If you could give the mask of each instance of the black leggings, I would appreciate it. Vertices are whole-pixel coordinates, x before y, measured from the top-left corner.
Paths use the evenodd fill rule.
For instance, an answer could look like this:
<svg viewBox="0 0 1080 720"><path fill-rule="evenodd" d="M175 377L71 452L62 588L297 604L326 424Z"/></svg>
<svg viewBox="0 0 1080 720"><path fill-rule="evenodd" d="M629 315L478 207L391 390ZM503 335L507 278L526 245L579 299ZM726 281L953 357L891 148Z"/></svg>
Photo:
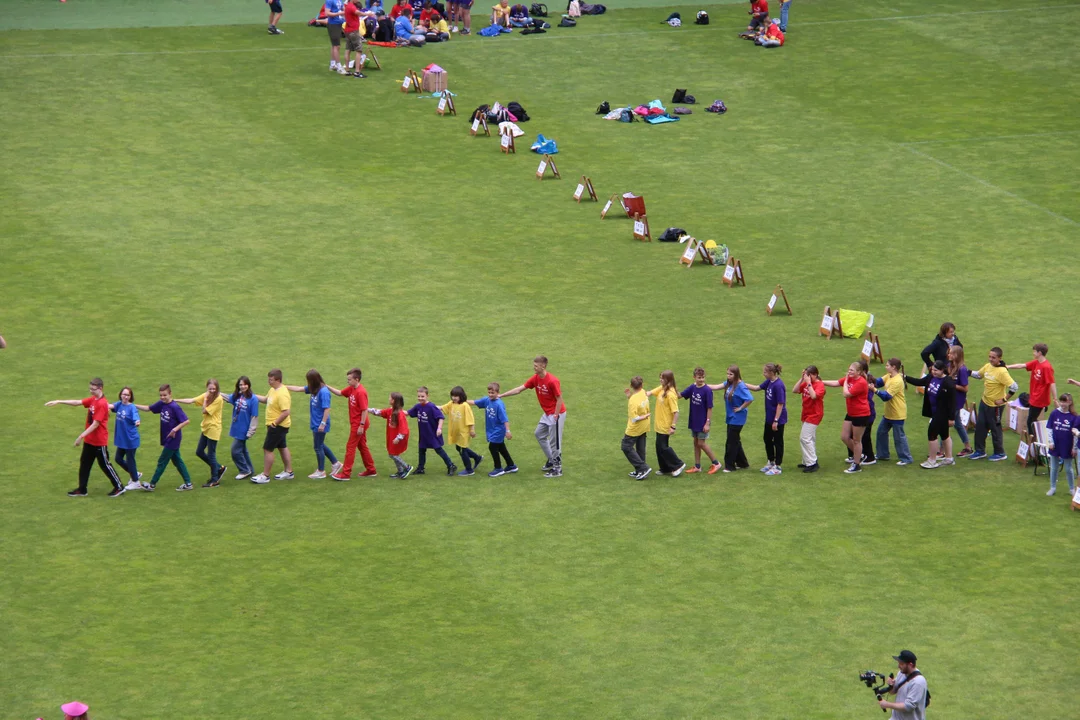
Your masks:
<svg viewBox="0 0 1080 720"><path fill-rule="evenodd" d="M724 457L724 465L726 469L731 470L749 468L749 463L743 449L740 437L743 425L727 425L727 433Z"/></svg>
<svg viewBox="0 0 1080 720"><path fill-rule="evenodd" d="M504 442L495 443L489 442L489 449L495 468L502 468L502 459L505 459L507 468L515 465Z"/></svg>
<svg viewBox="0 0 1080 720"><path fill-rule="evenodd" d="M657 433L655 437L655 448L659 470L664 473L670 473L682 466L683 464L681 460L669 445L670 435Z"/></svg>
<svg viewBox="0 0 1080 720"><path fill-rule="evenodd" d="M866 426L861 439L862 455L868 460L876 460L873 444L873 434L872 429L875 416L870 417L870 423ZM849 461L853 458L849 447L848 454Z"/></svg>
<svg viewBox="0 0 1080 720"><path fill-rule="evenodd" d="M479 454L467 447L455 446L463 462L464 466L467 471L471 471L473 468L482 458Z"/></svg>
<svg viewBox="0 0 1080 720"><path fill-rule="evenodd" d="M769 462L778 466L782 465L784 453L784 434L785 424L777 424L777 430L772 430L772 423L767 423L764 428L764 432L763 436L767 458Z"/></svg>

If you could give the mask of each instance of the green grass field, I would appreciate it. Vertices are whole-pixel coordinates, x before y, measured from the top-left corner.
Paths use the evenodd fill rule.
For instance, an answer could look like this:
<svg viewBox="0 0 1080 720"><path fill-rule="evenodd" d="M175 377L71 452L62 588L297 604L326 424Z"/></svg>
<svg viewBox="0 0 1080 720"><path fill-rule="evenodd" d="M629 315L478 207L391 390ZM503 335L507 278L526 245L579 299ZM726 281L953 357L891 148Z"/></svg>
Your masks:
<svg viewBox="0 0 1080 720"><path fill-rule="evenodd" d="M857 672L888 669L901 647L916 650L934 697L931 718L1075 718L1078 515L1028 468L965 461L933 472L880 464L853 478L842 474L840 393L830 392L819 440L823 473L797 474L797 422L788 429L788 472L629 480L620 450L627 378L673 368L681 385L699 363L716 382L733 362L754 382L762 362L783 362L789 387L809 362L836 379L861 348L856 340L824 341L816 331L823 305L874 311L884 351L918 370L918 354L943 320L955 321L974 367L993 344L1020 362L1036 340L1049 343L1059 382L1080 372L1077 336L1080 128L1077 116L1080 4L993 0L971 6L934 0L794 0L788 46L769 52L737 39L746 5L707 5L713 24L667 28L659 3L612 3L607 14L538 37L464 38L418 50L379 51L384 69L358 81L328 73L326 35L301 24L318 9L287 1L283 37L267 37L262 2L136 3L126 0L12 1L0 8L0 332L11 346L0 353L0 719L56 718L61 701L83 699L95 720L163 718L882 718ZM569 406L563 479L543 480L532 429L540 411L529 395L508 400L518 476L391 480L378 420L372 444L381 477L348 483L306 480L314 464L302 398L291 438L298 480L260 487L230 480L218 489L177 494L171 469L157 491L110 499L96 469L89 498L73 501L82 411L42 406L48 399L83 397L89 377L102 375L110 400L127 383L144 403L167 381L181 397L196 394L210 375L227 385L247 373L262 393L266 369L280 366L293 384L313 365L336 384L357 364L374 401L427 384L441 402L455 383L477 396L492 379L513 387L529 375L534 354L548 354ZM729 245L745 267L747 288L726 289L718 269L678 266L679 247L631 240L631 222L570 198L584 172L601 194L644 193L654 234L674 225ZM500 155L497 139L469 137L467 113L493 101L521 101L532 117L517 156ZM600 121L594 107L669 99L682 86L703 103L679 123L653 127ZM434 102L398 91L407 68L445 66L461 117L437 117ZM538 158L525 150L537 133L558 139L561 180L534 178ZM909 436L916 459L926 452L918 396L909 391ZM752 463L764 464L759 401L743 439ZM767 317L763 309L776 282L786 287L795 315ZM158 429L144 417L140 467L153 469ZM329 446L343 452L345 404L336 405ZM183 451L198 483L206 478L189 429ZM717 97L731 108L722 118L702 112ZM684 460L693 456L684 430L673 441Z"/></svg>

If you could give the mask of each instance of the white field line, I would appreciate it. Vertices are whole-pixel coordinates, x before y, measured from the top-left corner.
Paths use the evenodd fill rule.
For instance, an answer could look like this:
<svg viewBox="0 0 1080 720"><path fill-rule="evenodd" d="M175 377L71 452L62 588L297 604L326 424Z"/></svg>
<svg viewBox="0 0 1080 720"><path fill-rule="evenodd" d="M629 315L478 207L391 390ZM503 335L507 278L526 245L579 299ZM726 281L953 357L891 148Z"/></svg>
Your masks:
<svg viewBox="0 0 1080 720"><path fill-rule="evenodd" d="M993 136L977 136L953 139L941 139L905 142L906 143L898 143L903 146L910 146L934 144L942 144L965 143L988 142L999 140L1019 139L1073 135L1080 133L1080 130L1073 130L1069 131L1060 131L1033 133Z"/></svg>
<svg viewBox="0 0 1080 720"><path fill-rule="evenodd" d="M1080 8L1080 4L1017 8L949 13L938 13L915 15L818 21L799 23L799 27L859 23L887 22L892 21L958 17L975 15L1062 10ZM313 47L261 48L237 49L232 48L189 50L127 51L92 53L79 53L77 57L105 57L212 54L302 51L324 50ZM563 34L548 39L551 40L580 38L584 40L607 37L619 37L646 34L670 33L670 29L658 29L621 32L586 34L581 35ZM43 54L0 54L0 59L37 59L70 55L62 53L45 53Z"/></svg>
<svg viewBox="0 0 1080 720"><path fill-rule="evenodd" d="M948 163L923 152L913 147L909 143L900 146L918 156L989 188L1005 195L1030 207L1077 227L1080 223L1068 217L1052 211L1025 198L989 182Z"/></svg>

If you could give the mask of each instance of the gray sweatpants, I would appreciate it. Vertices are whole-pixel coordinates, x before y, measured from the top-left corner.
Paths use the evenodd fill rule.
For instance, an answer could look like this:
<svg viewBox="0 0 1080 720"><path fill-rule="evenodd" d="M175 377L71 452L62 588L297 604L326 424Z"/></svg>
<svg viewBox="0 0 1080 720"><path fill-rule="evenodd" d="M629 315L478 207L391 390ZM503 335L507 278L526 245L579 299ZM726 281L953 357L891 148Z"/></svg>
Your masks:
<svg viewBox="0 0 1080 720"><path fill-rule="evenodd" d="M565 416L565 412L558 415L542 415L535 430L534 434L548 461L561 466L561 451Z"/></svg>

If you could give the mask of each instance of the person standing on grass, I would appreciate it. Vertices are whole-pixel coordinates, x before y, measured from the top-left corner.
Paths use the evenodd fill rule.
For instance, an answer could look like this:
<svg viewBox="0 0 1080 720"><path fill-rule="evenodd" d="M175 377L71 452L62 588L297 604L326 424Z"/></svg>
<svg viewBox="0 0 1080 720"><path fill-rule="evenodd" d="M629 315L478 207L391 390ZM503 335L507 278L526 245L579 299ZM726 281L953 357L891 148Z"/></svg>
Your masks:
<svg viewBox="0 0 1080 720"><path fill-rule="evenodd" d="M645 461L647 435L650 428L650 416L648 394L644 391L642 376L636 376L630 379L630 387L624 390L628 403L628 420L621 446L622 451L634 469L629 475L636 480L644 480L652 471Z"/></svg>
<svg viewBox="0 0 1080 720"><path fill-rule="evenodd" d="M689 400L688 427L693 441L695 466L685 471L690 474L701 472L701 455L703 451L711 462L709 474L715 474L721 467L719 462L707 441L710 433L714 402L714 389L705 383L706 373L702 367L698 367L693 370L694 383L683 390L679 396Z"/></svg>
<svg viewBox="0 0 1080 720"><path fill-rule="evenodd" d="M779 22L780 30L786 33L788 28L789 11L791 2L791 0L782 0Z"/></svg>
<svg viewBox="0 0 1080 720"><path fill-rule="evenodd" d="M471 439L475 437L475 420L465 390L460 386L455 386L450 392L451 401L441 406L440 410L449 421L449 426L447 434L449 442L454 444L459 455L463 461L464 469L457 474L460 476L472 476L475 470L483 460L483 456L470 449L469 446Z"/></svg>
<svg viewBox="0 0 1080 720"><path fill-rule="evenodd" d="M443 428L445 418L440 408L429 401L429 392L427 386L421 386L417 391L417 403L407 413L409 417L416 418L420 437L418 452L418 465L414 474L421 475L425 474L426 454L428 449L432 449L445 463L448 477L456 475L458 468L452 461L444 449Z"/></svg>
<svg viewBox="0 0 1080 720"><path fill-rule="evenodd" d="M115 414L114 437L114 443L116 447L116 464L129 474L130 479L124 490L141 490L139 479L142 474L138 472L135 455L141 443L139 427L140 423L139 411L133 403L134 397L132 388L125 386L120 392L118 401L111 406L111 410Z"/></svg>
<svg viewBox="0 0 1080 720"><path fill-rule="evenodd" d="M138 409L159 415L159 437L162 448L154 475L150 483L142 483L143 491L153 491L170 462L175 466L183 481L181 485L175 489L179 492L193 490L190 474L180 454L180 449L182 442L182 429L189 423L189 419L178 403L173 400L170 384L161 384L159 388L159 401L149 406L135 405Z"/></svg>
<svg viewBox="0 0 1080 720"><path fill-rule="evenodd" d="M948 375L956 383L956 415L954 419L954 427L964 447L957 453L957 457L963 457L970 456L973 451L971 447L969 435L965 426L960 417L960 411L966 407L967 393L969 385L970 372L965 363L963 346L955 345L950 347L947 354L948 360Z"/></svg>
<svg viewBox="0 0 1080 720"><path fill-rule="evenodd" d="M850 451L850 466L843 471L848 474L861 472L862 458L862 442L864 433L871 423L872 418L868 401L868 383L861 362L850 363L846 376L836 381L823 381L826 386L840 387L845 400L846 413L842 428L841 440Z"/></svg>
<svg viewBox="0 0 1080 720"><path fill-rule="evenodd" d="M88 493L88 481L92 466L95 461L114 487L107 496L116 497L125 493L124 487L110 460L108 450L108 434L109 404L104 397L103 382L100 378L93 378L89 384L90 396L81 400L54 400L44 403L46 407L61 405L87 408L85 428L75 439L73 446L83 445L79 471L79 486L67 494L72 497L85 497Z"/></svg>
<svg viewBox="0 0 1080 720"><path fill-rule="evenodd" d="M254 436L257 429L259 402L252 392L250 379L246 376L240 376L236 382L234 393L224 396L224 401L234 406L229 434L232 439L231 455L238 471L235 479L242 480L251 477L254 471L253 463L247 448L247 440Z"/></svg>
<svg viewBox="0 0 1080 720"><path fill-rule="evenodd" d="M1051 496L1055 495L1058 476L1063 466L1068 480L1070 497L1074 494L1076 482L1075 466L1077 454L1074 435L1080 432L1080 419L1075 412L1072 395L1068 393L1064 393L1057 398L1057 408L1050 413L1047 421L1050 474L1050 487L1046 495Z"/></svg>
<svg viewBox="0 0 1080 720"><path fill-rule="evenodd" d="M889 460L889 434L891 429L898 458L897 466L911 465L913 461L905 431L905 424L907 412L903 364L899 358L892 358L886 362L886 375L875 379L876 394L885 403L884 414L877 431L877 453L876 458L885 461Z"/></svg>
<svg viewBox="0 0 1080 720"><path fill-rule="evenodd" d="M268 26L268 33L272 35L276 35L285 34L277 26L283 13L283 9L280 0L266 0L270 11Z"/></svg>
<svg viewBox="0 0 1080 720"><path fill-rule="evenodd" d="M358 477L374 477L378 475L367 441L367 431L370 426L368 393L361 382L362 372L360 368L353 368L347 372L347 386L340 390L327 386L331 393L348 399L349 407L350 430L346 448L344 463L339 471L330 475L334 480L345 481L350 479L358 448L365 468Z"/></svg>
<svg viewBox="0 0 1080 720"><path fill-rule="evenodd" d="M250 479L253 484L266 484L270 482L270 474L273 467L275 450L279 450L284 467L283 472L276 475L275 479L283 480L295 478L292 470L291 453L287 446L287 435L291 426L291 398L289 390L283 386L281 369L270 370L267 377L270 388L265 396L255 396L258 401L266 405L266 434L263 447L264 453L263 472Z"/></svg>
<svg viewBox="0 0 1080 720"><path fill-rule="evenodd" d="M781 467L784 454L784 430L787 422L786 387L780 377L782 366L777 363L766 363L763 368L764 381L760 384L745 386L752 391L760 391L765 394L764 441L767 458L767 464L760 470L767 475L778 475L782 473Z"/></svg>
<svg viewBox="0 0 1080 720"><path fill-rule="evenodd" d="M800 379L793 388L793 392L801 395L802 399L800 445L803 461L799 466L804 473L813 473L818 471L819 467L816 449L816 432L823 418L823 399L826 393L824 384L821 380L818 368L814 365L809 365L804 370Z"/></svg>
<svg viewBox="0 0 1080 720"><path fill-rule="evenodd" d="M199 405L201 409L200 435L196 452L197 457L209 466L211 473L209 480L201 487L206 488L217 487L227 467L218 464L216 452L222 429L222 411L224 402L216 379L210 378L206 384L206 392L194 398L176 399L178 403Z"/></svg>
<svg viewBox="0 0 1080 720"><path fill-rule="evenodd" d="M1034 437L1034 426L1043 412L1052 404L1054 398L1058 397L1053 365L1046 359L1049 347L1043 343L1038 343L1032 346L1033 360L1026 363L1009 364L1005 365L1006 369L1025 369L1030 373L1029 384L1029 411L1027 425L1029 436Z"/></svg>
<svg viewBox="0 0 1080 720"><path fill-rule="evenodd" d="M311 479L326 479L325 460L329 459L332 465L331 474L335 474L343 468L332 451L325 444L325 438L330 429L331 420L330 415L332 394L318 371L312 367L306 374L307 385L303 386L284 385L291 392L310 394L310 427L313 434L313 447L317 461L317 469L307 477Z"/></svg>
<svg viewBox="0 0 1080 720"><path fill-rule="evenodd" d="M500 398L516 395L527 389L534 389L542 411L542 415L535 430L534 434L547 460L543 468L546 477L553 478L562 476L562 460L561 456L563 435L566 415L566 408L563 398L559 379L547 371L548 361L547 356L537 356L533 362L534 375L526 380L524 384L500 394Z"/></svg>
<svg viewBox="0 0 1080 720"><path fill-rule="evenodd" d="M956 391L953 379L948 376L948 365L945 361L936 360L931 368L931 375L918 378L905 377L906 382L915 386L926 388L923 398L923 416L930 419L928 430L928 458L920 466L926 469L933 469L943 465L953 465L952 444L949 429L954 424ZM943 451L944 457L939 460L939 448Z"/></svg>
<svg viewBox="0 0 1080 720"><path fill-rule="evenodd" d="M340 47L343 34L344 18L345 13L343 0L326 0L325 6L327 17L327 27L331 50L330 70L342 75L348 75L347 71L340 61Z"/></svg>
<svg viewBox="0 0 1080 720"><path fill-rule="evenodd" d="M678 403L678 393L673 371L665 370L660 375L661 385L650 391L650 395L656 396L655 417L655 449L658 466L657 474L678 477L687 467L670 445L671 436L676 432L679 412Z"/></svg>
<svg viewBox="0 0 1080 720"><path fill-rule="evenodd" d="M987 459L991 461L1000 461L1005 459L1001 418L1002 410L1019 388L1003 364L1003 352L1000 347L994 347L989 351L988 362L977 371L971 371L970 376L984 381L983 393L979 405L975 432L974 451L967 459L974 460L988 458L985 451L987 431L991 434L994 453Z"/></svg>
<svg viewBox="0 0 1080 720"><path fill-rule="evenodd" d="M929 345L925 347L921 353L922 360L927 369L937 360L948 361L947 353L950 347L957 346L963 347L956 333L955 325L950 322L945 322L939 327L939 332Z"/></svg>
<svg viewBox="0 0 1080 720"><path fill-rule="evenodd" d="M514 463L506 447L505 441L512 438L508 416L504 402L499 398L500 384L492 381L487 388L487 397L468 401L470 405L483 409L485 413L485 429L489 445L489 449L494 465L494 469L488 473L489 477L498 477L504 474L515 473L519 470ZM501 462L504 458L506 462L505 470Z"/></svg>
<svg viewBox="0 0 1080 720"><path fill-rule="evenodd" d="M392 392L389 396L389 407L385 409L370 408L370 413L383 418L387 420L386 436L385 434L387 451L397 469L396 473L389 475L393 479L406 479L415 469L402 458L407 449L410 432L408 421L408 416L403 409L404 398L400 393Z"/></svg>
<svg viewBox="0 0 1080 720"><path fill-rule="evenodd" d="M461 21L461 35L467 35L471 33L471 8L474 0L450 0L451 28L452 33L458 32L458 21Z"/></svg>
<svg viewBox="0 0 1080 720"><path fill-rule="evenodd" d="M727 368L726 381L718 385L708 385L711 391L724 390L726 437L723 472L727 473L750 468L741 441L741 433L747 421L747 408L754 401L750 391L741 378L741 372L737 364ZM715 473L716 465L709 471Z"/></svg>
<svg viewBox="0 0 1080 720"><path fill-rule="evenodd" d="M366 76L361 72L363 63L362 45L363 41L360 31L361 15L363 11L360 6L361 0L349 0L344 9L344 29L346 44L346 61L348 68L353 70L352 77L363 78Z"/></svg>

